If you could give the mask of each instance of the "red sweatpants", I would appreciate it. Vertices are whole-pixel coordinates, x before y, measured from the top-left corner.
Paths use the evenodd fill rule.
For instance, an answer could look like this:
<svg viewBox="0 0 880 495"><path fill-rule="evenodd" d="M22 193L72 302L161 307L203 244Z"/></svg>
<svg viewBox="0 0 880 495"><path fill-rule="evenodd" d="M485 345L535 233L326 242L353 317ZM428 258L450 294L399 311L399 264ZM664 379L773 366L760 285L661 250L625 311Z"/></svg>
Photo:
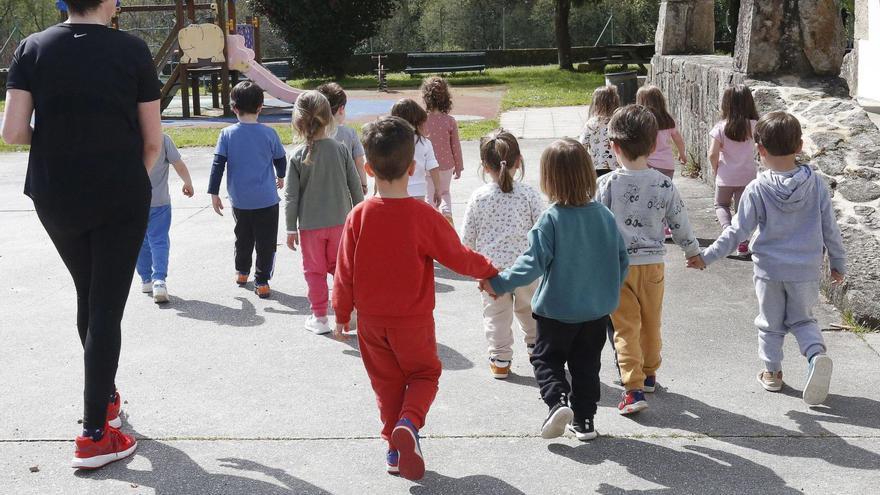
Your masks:
<svg viewBox="0 0 880 495"><path fill-rule="evenodd" d="M383 426L381 437L389 441L396 422L404 417L412 421L419 430L424 426L425 418L437 392L442 367L438 356L434 325L422 327L398 328L377 327L362 321L359 325L358 332L359 347L365 367L375 393Z"/></svg>

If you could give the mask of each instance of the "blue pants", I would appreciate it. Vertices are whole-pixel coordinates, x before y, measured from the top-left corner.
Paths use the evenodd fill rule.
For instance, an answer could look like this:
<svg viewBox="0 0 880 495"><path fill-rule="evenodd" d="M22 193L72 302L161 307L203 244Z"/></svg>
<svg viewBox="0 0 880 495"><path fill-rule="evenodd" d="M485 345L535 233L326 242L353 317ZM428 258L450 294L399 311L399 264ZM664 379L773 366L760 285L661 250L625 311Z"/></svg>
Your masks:
<svg viewBox="0 0 880 495"><path fill-rule="evenodd" d="M170 243L169 234L171 222L171 205L150 207L149 223L137 262L137 271L144 283L159 280L164 281L167 276Z"/></svg>
<svg viewBox="0 0 880 495"><path fill-rule="evenodd" d="M801 354L808 358L826 350L823 337L817 322L812 313L813 307L818 303L819 291L819 281L791 282L774 281L754 277L760 314L754 322L758 329L759 345L759 356L767 370L772 372L781 371L782 367L784 337L789 333L793 334L799 346Z"/></svg>

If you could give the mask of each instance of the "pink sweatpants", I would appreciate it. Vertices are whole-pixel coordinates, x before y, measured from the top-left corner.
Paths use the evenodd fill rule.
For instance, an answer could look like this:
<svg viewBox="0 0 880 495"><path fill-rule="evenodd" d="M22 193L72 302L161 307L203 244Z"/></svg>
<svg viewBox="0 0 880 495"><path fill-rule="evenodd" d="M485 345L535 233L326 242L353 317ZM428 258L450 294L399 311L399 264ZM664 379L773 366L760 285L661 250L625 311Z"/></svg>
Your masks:
<svg viewBox="0 0 880 495"><path fill-rule="evenodd" d="M300 240L302 252L304 274L308 287L308 297L313 315L320 317L326 317L328 310L329 292L327 282L327 275L333 275L335 271L338 251L343 231L343 225L338 226L300 231Z"/></svg>
<svg viewBox="0 0 880 495"><path fill-rule="evenodd" d="M439 171L440 179L440 185L435 185L431 176L429 174L426 178L427 186L426 202L438 208L441 213L445 216L452 216L452 203L450 190L454 172L453 169ZM441 203L438 205L434 203L434 195L435 187L439 188L441 199Z"/></svg>

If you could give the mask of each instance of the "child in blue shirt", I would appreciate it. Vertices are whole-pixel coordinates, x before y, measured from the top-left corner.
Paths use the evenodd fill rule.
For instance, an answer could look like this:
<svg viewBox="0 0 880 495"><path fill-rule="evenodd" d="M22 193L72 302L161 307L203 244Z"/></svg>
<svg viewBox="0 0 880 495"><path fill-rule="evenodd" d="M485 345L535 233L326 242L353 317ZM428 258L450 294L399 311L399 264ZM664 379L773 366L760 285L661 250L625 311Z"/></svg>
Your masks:
<svg viewBox="0 0 880 495"><path fill-rule="evenodd" d="M171 223L171 202L168 183L170 164L184 182L182 190L184 195L191 198L194 194L190 173L172 139L166 133L163 137L163 145L158 159L149 174L152 188L152 196L149 221L147 230L136 265L138 274L141 276L143 293L147 294L151 293L156 303L168 303L169 299L166 283L170 244L169 234Z"/></svg>
<svg viewBox="0 0 880 495"><path fill-rule="evenodd" d="M235 257L236 283L240 286L246 285L253 262L253 253L256 248L255 293L261 298L269 298L270 292L269 281L273 273L277 239L280 200L277 190L283 188L286 171L286 153L277 132L273 129L257 122L264 100L263 89L246 80L235 86L231 92L232 108L238 118L239 123L223 129L218 139L208 191L212 196L212 204L216 213L222 216L223 204L219 196L219 190L224 170L227 170L227 188L232 205L235 222Z"/></svg>
<svg viewBox="0 0 880 495"><path fill-rule="evenodd" d="M586 149L574 139L563 139L555 142L543 152L541 159L541 187L553 204L542 215L529 233L529 248L512 266L489 281L481 281L480 287L494 296L512 292L515 288L527 285L544 275L532 302L533 313L537 321L536 343L531 359L543 399L550 409L542 428L542 438L554 438L562 435L567 427L573 431L579 440L586 441L597 438L593 420L600 397L599 373L609 315L618 305L620 289L628 268L628 255L613 215L605 206L593 200L596 192L596 173ZM570 386L565 371L566 361L572 377Z"/></svg>

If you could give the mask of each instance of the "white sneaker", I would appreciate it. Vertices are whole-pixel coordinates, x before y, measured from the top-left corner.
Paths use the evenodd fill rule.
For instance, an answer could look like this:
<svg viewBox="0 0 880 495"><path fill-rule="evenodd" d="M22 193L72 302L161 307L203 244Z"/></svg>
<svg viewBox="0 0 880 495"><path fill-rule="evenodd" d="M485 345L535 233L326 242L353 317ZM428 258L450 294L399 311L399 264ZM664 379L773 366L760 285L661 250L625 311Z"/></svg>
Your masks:
<svg viewBox="0 0 880 495"><path fill-rule="evenodd" d="M153 298L155 303L159 304L163 303L167 303L170 301L165 281L158 280L153 282L152 288Z"/></svg>
<svg viewBox="0 0 880 495"><path fill-rule="evenodd" d="M147 294L152 293L153 291L153 283L152 281L142 282L142 293Z"/></svg>
<svg viewBox="0 0 880 495"><path fill-rule="evenodd" d="M827 397L829 390L833 368L833 362L825 353L814 355L809 364L807 380L803 392L803 399L806 404L812 406L822 404Z"/></svg>
<svg viewBox="0 0 880 495"><path fill-rule="evenodd" d="M305 324L305 328L313 333L317 335L323 335L331 333L332 331L328 323L328 317L317 317L314 315L310 315L307 320Z"/></svg>

